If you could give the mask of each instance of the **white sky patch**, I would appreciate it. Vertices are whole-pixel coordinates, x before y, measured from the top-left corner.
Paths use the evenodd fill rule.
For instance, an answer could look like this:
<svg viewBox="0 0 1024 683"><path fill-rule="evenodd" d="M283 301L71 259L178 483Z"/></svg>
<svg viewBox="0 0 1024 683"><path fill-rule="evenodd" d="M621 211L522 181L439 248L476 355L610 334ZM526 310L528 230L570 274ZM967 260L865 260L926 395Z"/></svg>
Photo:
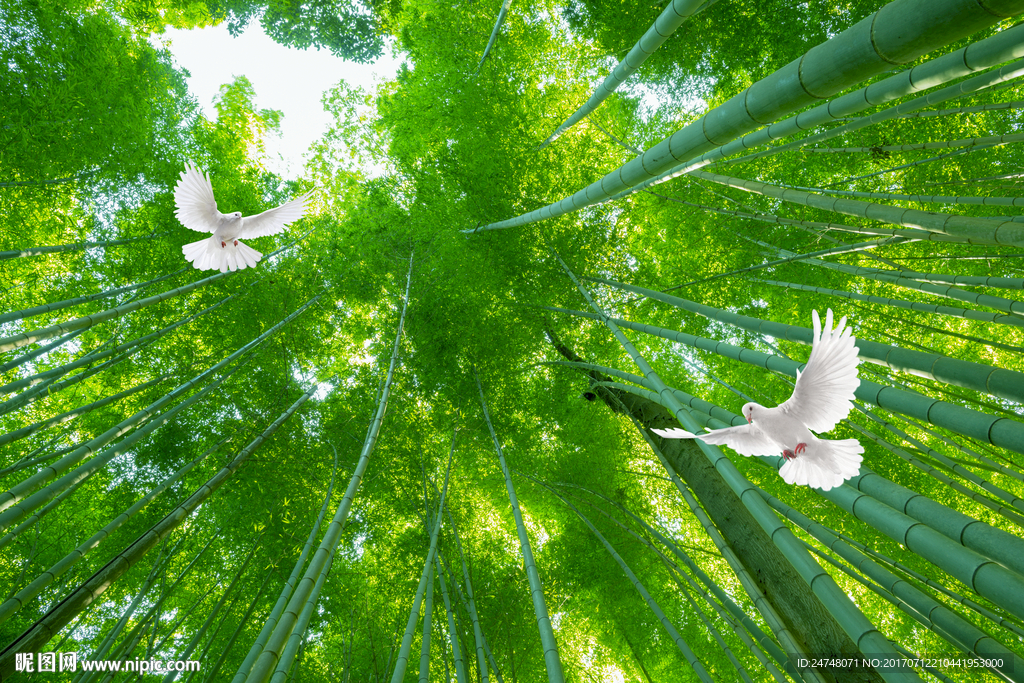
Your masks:
<svg viewBox="0 0 1024 683"><path fill-rule="evenodd" d="M330 393L334 389L334 385L327 382L318 383L317 390L312 397L318 401L323 401Z"/></svg>
<svg viewBox="0 0 1024 683"><path fill-rule="evenodd" d="M217 117L213 102L221 85L232 82L235 76L246 76L255 87L257 107L282 110L281 135L267 139L268 169L285 178L294 178L302 172L302 158L312 142L322 136L331 123L331 118L323 109L320 96L342 79L369 92L376 91L373 83L394 78L401 60L392 57L390 47L385 47L385 54L372 65L362 65L340 59L326 50L298 50L280 45L267 36L258 24L253 24L236 39L228 33L226 22L217 26L187 31L170 29L160 36L152 36L151 41L157 47L168 46L178 66L189 71L188 88L198 100L208 118L213 120Z"/></svg>

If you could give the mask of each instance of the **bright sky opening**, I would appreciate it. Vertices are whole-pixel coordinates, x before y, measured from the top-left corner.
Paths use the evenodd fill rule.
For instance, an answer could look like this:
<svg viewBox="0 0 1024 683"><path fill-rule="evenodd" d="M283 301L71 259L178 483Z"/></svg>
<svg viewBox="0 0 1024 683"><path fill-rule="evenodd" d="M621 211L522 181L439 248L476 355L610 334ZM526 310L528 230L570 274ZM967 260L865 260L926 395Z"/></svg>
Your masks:
<svg viewBox="0 0 1024 683"><path fill-rule="evenodd" d="M178 66L189 71L188 85L211 120L217 116L213 103L221 85L231 82L235 76L246 76L255 87L257 107L281 110L284 114L279 137L271 135L267 142L269 170L285 178L294 178L301 174L304 154L312 143L326 132L331 122L321 103L322 93L342 80L373 93L377 83L394 78L402 60L392 57L390 47L385 47L385 54L373 64L364 65L339 59L327 50L298 50L280 45L267 36L256 22L235 39L228 33L226 22L216 26L193 30L168 29L162 36L154 36L153 43L169 47Z"/></svg>

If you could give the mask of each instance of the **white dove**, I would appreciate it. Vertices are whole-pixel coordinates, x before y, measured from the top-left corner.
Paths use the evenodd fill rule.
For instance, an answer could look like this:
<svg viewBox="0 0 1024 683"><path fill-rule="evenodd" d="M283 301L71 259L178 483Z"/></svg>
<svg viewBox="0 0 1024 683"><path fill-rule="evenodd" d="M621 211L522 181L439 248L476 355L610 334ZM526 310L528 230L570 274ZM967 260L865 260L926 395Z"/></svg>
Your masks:
<svg viewBox="0 0 1024 683"><path fill-rule="evenodd" d="M218 270L224 272L253 267L261 260L262 254L241 242L239 238L253 238L280 233L290 223L301 219L306 210L306 203L313 190L287 203L254 216L243 217L240 212L225 214L218 211L209 175L205 174L190 160L175 189L176 216L184 226L196 231L213 233L212 237L183 245L182 251L186 259L200 270Z"/></svg>
<svg viewBox="0 0 1024 683"><path fill-rule="evenodd" d="M746 403L741 411L749 424L710 431L705 434L693 434L681 429L651 430L666 438L699 439L708 444L726 445L744 456L764 456L781 454L786 461L778 472L788 484L805 485L827 491L859 473L863 448L857 439L821 440L809 431L828 432L849 413L859 381L857 377L858 350L844 316L832 330L833 312L828 309L823 331L817 311L813 311L813 347L803 373L798 370L794 391L789 399L776 408L766 408L756 403Z"/></svg>

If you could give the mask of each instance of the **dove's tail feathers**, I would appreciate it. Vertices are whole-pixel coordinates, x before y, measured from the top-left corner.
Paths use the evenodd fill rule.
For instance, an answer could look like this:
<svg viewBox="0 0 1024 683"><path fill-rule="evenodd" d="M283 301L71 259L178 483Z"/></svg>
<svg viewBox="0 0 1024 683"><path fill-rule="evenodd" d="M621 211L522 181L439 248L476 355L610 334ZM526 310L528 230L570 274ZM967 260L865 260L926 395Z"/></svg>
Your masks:
<svg viewBox="0 0 1024 683"><path fill-rule="evenodd" d="M665 438L682 439L689 439L698 438L699 435L694 434L682 429L675 428L673 429L668 429L664 430L660 429L651 429L651 431Z"/></svg>
<svg viewBox="0 0 1024 683"><path fill-rule="evenodd" d="M859 473L862 460L863 447L857 439L817 440L807 444L807 449L786 462L779 470L780 475L788 484L805 485L827 491L842 484L843 482Z"/></svg>
<svg viewBox="0 0 1024 683"><path fill-rule="evenodd" d="M183 245L182 251L187 261L193 263L194 267L200 270L217 270L224 272L244 269L248 267L255 267L262 257L261 253L238 240L236 245L232 242L227 242L225 246L221 246L221 240L215 236L210 238Z"/></svg>

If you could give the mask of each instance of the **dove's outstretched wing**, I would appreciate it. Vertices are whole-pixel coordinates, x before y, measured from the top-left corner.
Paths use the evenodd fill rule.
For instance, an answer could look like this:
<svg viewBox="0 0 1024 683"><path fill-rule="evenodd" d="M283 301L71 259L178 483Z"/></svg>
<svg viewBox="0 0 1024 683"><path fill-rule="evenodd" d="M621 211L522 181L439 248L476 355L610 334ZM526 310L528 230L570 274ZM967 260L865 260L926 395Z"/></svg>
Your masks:
<svg viewBox="0 0 1024 683"><path fill-rule="evenodd" d="M681 429L672 429L666 430L654 429L650 430L665 438L699 439L708 444L717 445L727 445L738 453L745 456L755 456L776 455L780 453L780 449L749 424L714 430L704 434L693 434Z"/></svg>
<svg viewBox="0 0 1024 683"><path fill-rule="evenodd" d="M297 198L282 205L253 216L243 218L240 238L251 238L276 234L284 230L287 224L301 219L305 212L307 203L313 192L312 190Z"/></svg>
<svg viewBox="0 0 1024 683"><path fill-rule="evenodd" d="M811 353L803 372L797 372L797 379L792 396L778 407L783 411L800 421L809 429L816 432L828 432L852 410L852 401L860 381L857 376L858 352L851 329L845 326L846 318L842 318L836 328L832 329L833 312L828 308L824 330L817 312L813 311L813 345Z"/></svg>
<svg viewBox="0 0 1024 683"><path fill-rule="evenodd" d="M214 197L211 181L208 174L204 175L191 160L186 163L186 170L181 173L181 178L175 188L176 216L184 226L196 231L213 233L219 225L220 217Z"/></svg>

